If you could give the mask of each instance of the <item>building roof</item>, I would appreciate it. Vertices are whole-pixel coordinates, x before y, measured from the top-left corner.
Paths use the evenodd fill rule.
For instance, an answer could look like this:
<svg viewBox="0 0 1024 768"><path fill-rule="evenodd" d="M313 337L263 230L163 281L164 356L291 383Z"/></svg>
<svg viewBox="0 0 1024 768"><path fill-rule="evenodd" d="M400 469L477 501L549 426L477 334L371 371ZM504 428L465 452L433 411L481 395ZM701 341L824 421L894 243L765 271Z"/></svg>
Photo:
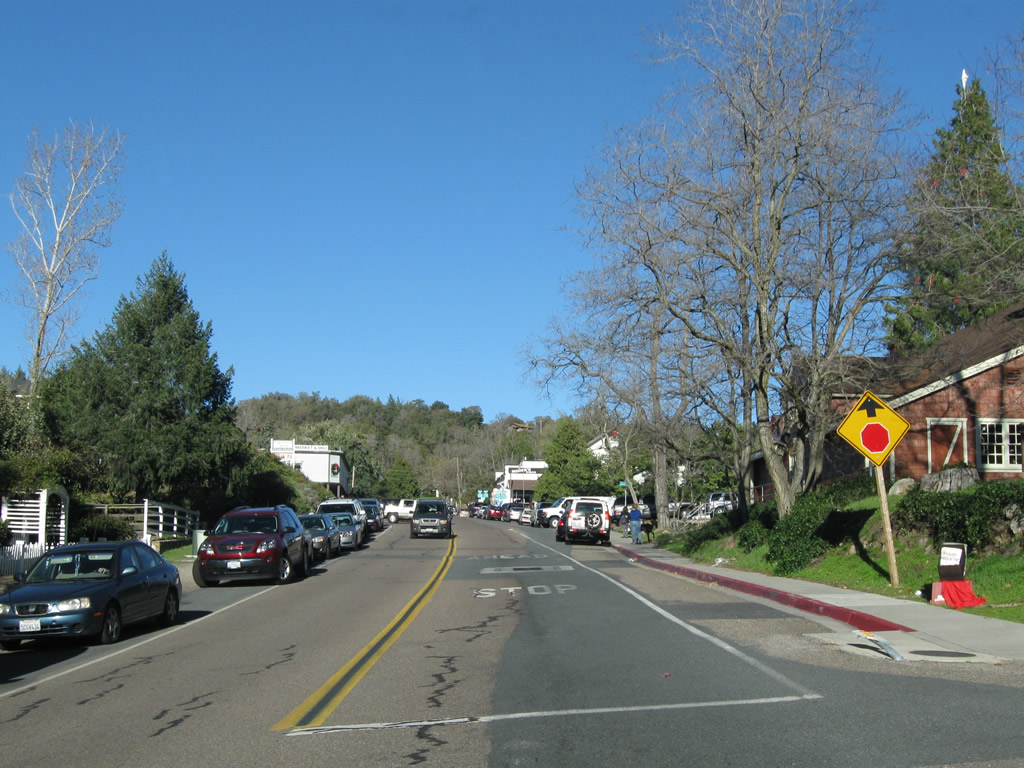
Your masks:
<svg viewBox="0 0 1024 768"><path fill-rule="evenodd" d="M893 397L890 405L897 407L971 377L1024 354L1024 301L998 312L968 327L943 338L919 355L912 358L888 358L877 361L882 375L877 394Z"/></svg>

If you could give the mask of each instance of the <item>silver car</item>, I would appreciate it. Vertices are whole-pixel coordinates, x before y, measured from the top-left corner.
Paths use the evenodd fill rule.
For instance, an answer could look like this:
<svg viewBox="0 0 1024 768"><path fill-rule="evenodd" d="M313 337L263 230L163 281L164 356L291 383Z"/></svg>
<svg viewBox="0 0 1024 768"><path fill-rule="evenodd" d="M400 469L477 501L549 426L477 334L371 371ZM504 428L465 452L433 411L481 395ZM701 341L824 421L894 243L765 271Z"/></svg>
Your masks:
<svg viewBox="0 0 1024 768"><path fill-rule="evenodd" d="M341 549L354 551L362 548L362 526L357 524L352 514L345 512L329 513L339 532L339 544Z"/></svg>

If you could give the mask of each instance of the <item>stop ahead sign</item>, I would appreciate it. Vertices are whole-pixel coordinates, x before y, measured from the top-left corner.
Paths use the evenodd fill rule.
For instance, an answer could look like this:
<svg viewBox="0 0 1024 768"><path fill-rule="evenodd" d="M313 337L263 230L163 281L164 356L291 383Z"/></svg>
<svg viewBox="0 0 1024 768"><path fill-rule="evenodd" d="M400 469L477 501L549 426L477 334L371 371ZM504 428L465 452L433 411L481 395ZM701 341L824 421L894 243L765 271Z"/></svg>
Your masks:
<svg viewBox="0 0 1024 768"><path fill-rule="evenodd" d="M839 426L836 432L863 455L879 467L884 462L909 429L909 422L870 391L867 391Z"/></svg>

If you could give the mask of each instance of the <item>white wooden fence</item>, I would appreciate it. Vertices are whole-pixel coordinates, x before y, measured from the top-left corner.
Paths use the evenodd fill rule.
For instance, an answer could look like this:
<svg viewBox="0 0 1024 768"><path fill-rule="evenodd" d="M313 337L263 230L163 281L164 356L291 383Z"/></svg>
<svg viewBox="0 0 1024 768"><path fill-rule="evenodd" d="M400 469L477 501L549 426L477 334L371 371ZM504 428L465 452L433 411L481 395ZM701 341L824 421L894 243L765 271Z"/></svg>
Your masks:
<svg viewBox="0 0 1024 768"><path fill-rule="evenodd" d="M54 489L45 489L33 494L3 498L0 507L0 520L6 521L15 538L11 547L0 549L0 575L11 575L17 570L27 571L33 562L46 550L67 543L69 498L65 489L59 486ZM199 512L171 504L146 499L140 504L99 505L92 507L93 511L129 520L138 538L150 543L155 539L190 539L199 522Z"/></svg>
<svg viewBox="0 0 1024 768"><path fill-rule="evenodd" d="M40 543L15 542L11 545L0 549L0 576L11 576L19 571L26 574L45 551L45 545Z"/></svg>
<svg viewBox="0 0 1024 768"><path fill-rule="evenodd" d="M15 542L38 543L50 548L66 542L69 499L67 492L62 486L56 488L39 490L36 494L28 494L3 498L0 504L0 519L5 520L13 534Z"/></svg>
<svg viewBox="0 0 1024 768"><path fill-rule="evenodd" d="M125 504L93 505L89 508L94 512L98 512L127 520L131 523L137 537L149 543L154 539L176 539L191 538L193 530L197 528L199 523L199 512L168 503L146 499L140 504Z"/></svg>

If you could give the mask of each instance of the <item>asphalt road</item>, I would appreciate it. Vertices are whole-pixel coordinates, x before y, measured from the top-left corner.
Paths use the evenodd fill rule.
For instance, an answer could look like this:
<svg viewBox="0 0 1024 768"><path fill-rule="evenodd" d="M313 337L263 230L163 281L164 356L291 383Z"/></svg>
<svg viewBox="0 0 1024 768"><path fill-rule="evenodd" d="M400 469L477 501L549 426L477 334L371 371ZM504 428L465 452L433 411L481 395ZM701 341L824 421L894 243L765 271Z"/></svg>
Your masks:
<svg viewBox="0 0 1024 768"><path fill-rule="evenodd" d="M34 644L0 656L0 763L6 766L72 765L77 766L580 766L1024 766L1024 743L1012 718L1023 706L1024 670L1014 665L898 664L871 650L850 654L848 628L638 566L607 547L554 543L552 531L460 518L455 539L410 539L402 522L377 536L367 549L321 564L309 579L289 585L239 584L185 593L180 625L164 631L148 625L130 629L118 646Z"/></svg>

